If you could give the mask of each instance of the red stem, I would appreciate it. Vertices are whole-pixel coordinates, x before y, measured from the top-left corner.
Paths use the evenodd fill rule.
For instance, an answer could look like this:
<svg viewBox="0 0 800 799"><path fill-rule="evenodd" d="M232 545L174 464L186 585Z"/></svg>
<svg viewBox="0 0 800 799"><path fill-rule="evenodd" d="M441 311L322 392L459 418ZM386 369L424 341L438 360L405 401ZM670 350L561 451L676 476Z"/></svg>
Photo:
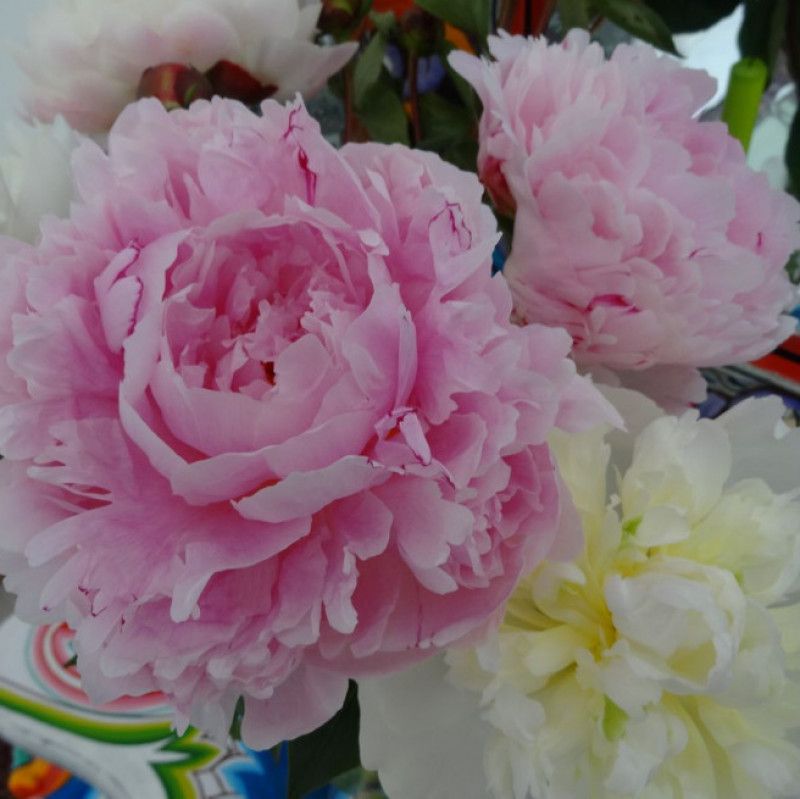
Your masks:
<svg viewBox="0 0 800 799"><path fill-rule="evenodd" d="M589 28L589 32L592 34L596 33L597 31L602 25L605 21L605 17L601 15L594 19Z"/></svg>
<svg viewBox="0 0 800 799"><path fill-rule="evenodd" d="M517 6L517 0L501 0L500 10L498 16L498 22L497 27L502 30L511 31L516 14Z"/></svg>
<svg viewBox="0 0 800 799"><path fill-rule="evenodd" d="M354 75L353 68L348 64L344 69L343 75L344 81L344 98L345 123L343 134L343 144L353 141L357 123L354 105Z"/></svg>
<svg viewBox="0 0 800 799"><path fill-rule="evenodd" d="M557 0L525 0L521 5L516 2L509 2L505 4L501 13L501 27L507 15L511 20L506 28L511 33L537 36L542 35L546 30L557 5Z"/></svg>
<svg viewBox="0 0 800 799"><path fill-rule="evenodd" d="M546 30L550 20L555 11L557 0L529 0L532 6L531 23L531 31L532 35L537 36L542 35Z"/></svg>

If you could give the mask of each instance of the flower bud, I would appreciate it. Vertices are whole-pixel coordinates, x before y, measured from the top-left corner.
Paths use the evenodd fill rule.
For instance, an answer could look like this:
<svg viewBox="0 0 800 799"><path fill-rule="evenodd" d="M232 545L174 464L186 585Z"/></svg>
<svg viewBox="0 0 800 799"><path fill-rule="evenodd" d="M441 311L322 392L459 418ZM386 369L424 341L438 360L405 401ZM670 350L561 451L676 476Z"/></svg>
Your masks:
<svg viewBox="0 0 800 799"><path fill-rule="evenodd" d="M210 83L214 95L234 99L251 106L258 105L276 92L278 87L273 84L263 84L251 75L248 71L228 60L220 60L206 73L206 77Z"/></svg>
<svg viewBox="0 0 800 799"><path fill-rule="evenodd" d="M164 63L146 69L143 73L137 89L137 98L156 97L170 110L177 108L187 108L195 99L207 99L212 96L213 90L209 80L200 72L189 65L174 63Z"/></svg>
<svg viewBox="0 0 800 799"><path fill-rule="evenodd" d="M505 176L502 170L503 162L489 155L481 167L479 176L490 196L493 203L500 214L513 218L516 211L516 203Z"/></svg>

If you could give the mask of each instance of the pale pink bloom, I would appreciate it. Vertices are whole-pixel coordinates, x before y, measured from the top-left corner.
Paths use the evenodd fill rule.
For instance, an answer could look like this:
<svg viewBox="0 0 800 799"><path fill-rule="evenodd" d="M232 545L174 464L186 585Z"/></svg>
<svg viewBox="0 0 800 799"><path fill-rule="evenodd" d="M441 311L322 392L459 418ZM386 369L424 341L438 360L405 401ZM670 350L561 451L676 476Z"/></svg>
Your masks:
<svg viewBox="0 0 800 799"><path fill-rule="evenodd" d="M188 64L203 73L221 61L233 62L266 86L273 87L277 99L288 99L298 92L308 95L318 91L353 55L357 45L349 43L330 47L317 46L313 41L321 4L304 0L52 0L32 21L28 42L18 50L18 59L30 79L23 98L30 115L48 122L61 113L74 128L89 133L106 132L125 106L136 99L139 82L145 69L164 63Z"/></svg>
<svg viewBox="0 0 800 799"><path fill-rule="evenodd" d="M573 31L561 46L507 35L489 40L495 62L486 62L462 53L451 56L454 67L474 85L485 105L481 122L479 171L500 207L517 209L512 253L505 270L521 320L565 327L573 339L573 356L582 367L605 367L625 373L657 367L665 369L658 377L622 378L622 383L641 389L667 375L691 375L687 368L743 362L764 354L789 335L795 322L783 312L794 296L783 269L791 253L800 247L800 204L769 186L765 178L747 168L741 145L728 135L723 123L699 121L693 117L714 92L714 81L705 73L687 69L643 44L619 46L609 60L585 32Z"/></svg>
<svg viewBox="0 0 800 799"><path fill-rule="evenodd" d="M567 554L577 543L568 514L560 534L560 488L546 438L554 426L576 428L612 413L568 358L569 338L563 331L510 324L511 296L503 280L489 277L497 229L478 180L431 155L397 146L353 145L336 152L301 105L264 104L261 118L237 103L218 99L169 114L153 99L129 106L110 134L109 154L86 142L73 161L79 195L70 220L50 220L36 249L8 239L0 245L0 417L2 552L0 567L28 618L66 618L75 630L85 687L96 700L157 689L167 692L185 719L224 732L239 694L246 696L245 739L258 748L307 732L330 717L344 698L348 675L401 667L482 626L507 597L519 575L552 551Z"/></svg>

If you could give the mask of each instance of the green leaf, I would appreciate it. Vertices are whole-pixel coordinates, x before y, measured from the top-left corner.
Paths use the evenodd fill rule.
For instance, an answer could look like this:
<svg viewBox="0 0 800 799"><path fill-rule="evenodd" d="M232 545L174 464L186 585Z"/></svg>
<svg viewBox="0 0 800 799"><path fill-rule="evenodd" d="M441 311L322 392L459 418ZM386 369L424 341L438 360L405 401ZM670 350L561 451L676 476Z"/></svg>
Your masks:
<svg viewBox="0 0 800 799"><path fill-rule="evenodd" d="M789 0L745 0L745 15L739 37L739 46L743 57L758 58L767 64L770 74L773 72L776 59L786 34L786 26Z"/></svg>
<svg viewBox="0 0 800 799"><path fill-rule="evenodd" d="M571 30L573 28L588 28L591 23L591 0L559 0L558 6L559 18L561 26L564 32Z"/></svg>
<svg viewBox="0 0 800 799"><path fill-rule="evenodd" d="M378 80L365 94L361 103L355 104L358 116L366 128L371 140L378 142L410 144L409 123L398 88L384 69Z"/></svg>
<svg viewBox="0 0 800 799"><path fill-rule="evenodd" d="M705 30L731 14L740 4L742 0L645 0L646 4L658 14L673 33L681 33Z"/></svg>
<svg viewBox="0 0 800 799"><path fill-rule="evenodd" d="M424 93L420 98L420 112L426 141L435 140L446 140L454 138L462 138L472 132L474 124L474 118L469 109L451 102L436 93Z"/></svg>
<svg viewBox="0 0 800 799"><path fill-rule="evenodd" d="M799 108L793 120L785 154L786 165L789 173L789 186L791 193L800 198L800 110Z"/></svg>
<svg viewBox="0 0 800 799"><path fill-rule="evenodd" d="M425 136L419 144L420 148L436 152L447 160L462 168L472 171L476 171L477 155L477 140L476 119L469 109L453 103L434 93L428 93L420 97L420 110L421 126Z"/></svg>
<svg viewBox="0 0 800 799"><path fill-rule="evenodd" d="M678 55L669 27L659 15L652 9L639 0L596 0L595 5L598 12L633 35L665 51Z"/></svg>
<svg viewBox="0 0 800 799"><path fill-rule="evenodd" d="M452 143L448 148L443 151L442 155L446 160L465 171L474 172L477 170L478 153L478 142L475 140L460 140Z"/></svg>
<svg viewBox="0 0 800 799"><path fill-rule="evenodd" d="M355 794L362 785L364 781L365 773L359 766L334 778L331 782L338 790L345 792L351 795Z"/></svg>
<svg viewBox="0 0 800 799"><path fill-rule="evenodd" d="M381 34L388 37L395 29L397 25L397 17L393 11L382 12L372 11L369 15L370 19Z"/></svg>
<svg viewBox="0 0 800 799"><path fill-rule="evenodd" d="M612 742L618 740L624 736L629 718L628 714L607 696L605 696L605 705L602 726L603 732L607 740Z"/></svg>
<svg viewBox="0 0 800 799"><path fill-rule="evenodd" d="M329 7L322 9L318 27L323 29L319 32L332 35L336 41L341 43L351 41L364 20L370 13L374 0L332 0Z"/></svg>
<svg viewBox="0 0 800 799"><path fill-rule="evenodd" d="M241 729L245 711L245 701L243 696L240 696L237 701L229 733L232 740L237 741L241 740Z"/></svg>
<svg viewBox="0 0 800 799"><path fill-rule="evenodd" d="M357 767L360 761L358 741L360 718L356 684L351 680L343 707L331 720L317 730L289 743L289 774L287 799L300 799L308 793L326 785L339 776Z"/></svg>
<svg viewBox="0 0 800 799"><path fill-rule="evenodd" d="M800 251L795 251L792 255L786 267L786 270L789 276L790 281L795 285L800 284Z"/></svg>
<svg viewBox="0 0 800 799"><path fill-rule="evenodd" d="M376 33L364 50L358 57L354 69L354 92L355 102L357 106L362 104L369 90L377 83L381 74L386 47L386 40L381 33Z"/></svg>
<svg viewBox="0 0 800 799"><path fill-rule="evenodd" d="M491 26L492 4L491 0L416 0L416 5L420 7L437 17L459 28L468 33L476 35L483 40L488 36Z"/></svg>
<svg viewBox="0 0 800 799"><path fill-rule="evenodd" d="M443 40L439 46L438 54L453 85L458 96L466 108L475 116L477 116L477 96L472 86L453 69L449 62L449 54L457 49L454 45L446 40Z"/></svg>

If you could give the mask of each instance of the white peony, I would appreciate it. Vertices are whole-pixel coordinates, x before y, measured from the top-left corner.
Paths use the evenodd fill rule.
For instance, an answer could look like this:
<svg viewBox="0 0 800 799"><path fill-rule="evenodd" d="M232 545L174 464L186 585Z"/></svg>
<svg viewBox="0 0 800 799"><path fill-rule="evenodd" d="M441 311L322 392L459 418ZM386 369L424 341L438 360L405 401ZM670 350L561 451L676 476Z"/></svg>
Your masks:
<svg viewBox="0 0 800 799"><path fill-rule="evenodd" d="M229 61L244 69L263 84L276 87L275 97L283 100L297 93L313 94L354 55L356 44L321 47L313 43L321 5L307 0L53 0L32 23L29 44L18 52L18 60L30 79L23 97L30 115L49 122L60 113L78 130L94 133L107 131L125 106L135 100L140 78L147 68L167 63L184 63L204 72L220 61Z"/></svg>
<svg viewBox="0 0 800 799"><path fill-rule="evenodd" d="M452 650L445 657L401 675L365 680L361 686L363 760L367 767L379 769L391 798L453 797L511 799L769 799L800 794L800 604L797 593L800 582L800 431L789 431L780 420L783 405L777 400L751 400L717 421L699 420L693 411L680 418L657 416L653 405L624 390L611 391L632 431L598 430L574 436L557 434L552 445L584 525L585 547L572 563L546 562L519 584L508 604L502 627L476 648Z"/></svg>
<svg viewBox="0 0 800 799"><path fill-rule="evenodd" d="M51 125L38 123L31 125L20 123L10 124L6 131L6 138L0 151L0 233L31 243L37 241L41 219L48 215L67 216L73 194L71 154L79 142L79 138L60 117Z"/></svg>

